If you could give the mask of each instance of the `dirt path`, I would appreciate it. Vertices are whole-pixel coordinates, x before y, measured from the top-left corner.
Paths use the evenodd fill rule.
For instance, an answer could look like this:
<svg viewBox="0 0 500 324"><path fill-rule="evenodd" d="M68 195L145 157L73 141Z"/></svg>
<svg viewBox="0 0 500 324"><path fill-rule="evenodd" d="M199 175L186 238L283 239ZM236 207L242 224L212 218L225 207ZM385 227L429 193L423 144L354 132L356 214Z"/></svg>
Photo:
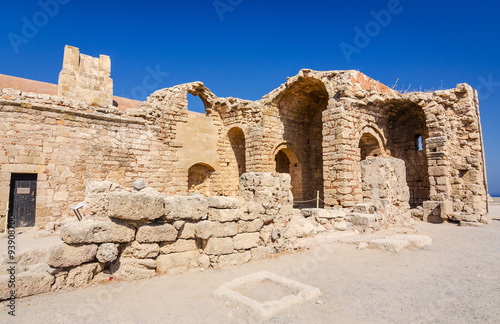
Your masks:
<svg viewBox="0 0 500 324"><path fill-rule="evenodd" d="M406 250L396 253L374 250L357 250L355 245L335 243L312 250L218 271L213 270L172 276L166 276L135 282L117 282L89 288L41 295L18 300L16 318L7 315L5 303L0 304L0 323L7 323L254 323L262 322L252 312L220 299L212 297L211 293L222 284L240 276L266 270L320 288L323 296L284 311L264 322L269 323L500 323L500 206L492 206L493 221L491 225L478 228L472 227L459 227L453 224L436 225L421 223L417 225L419 233L431 236L434 243L429 250Z"/></svg>

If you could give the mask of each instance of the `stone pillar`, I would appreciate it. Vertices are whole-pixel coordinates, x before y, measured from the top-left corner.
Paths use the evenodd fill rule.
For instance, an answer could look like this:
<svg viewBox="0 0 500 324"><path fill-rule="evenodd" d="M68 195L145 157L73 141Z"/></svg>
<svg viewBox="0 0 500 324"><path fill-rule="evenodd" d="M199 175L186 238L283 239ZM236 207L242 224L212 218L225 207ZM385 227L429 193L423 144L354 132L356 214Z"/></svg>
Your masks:
<svg viewBox="0 0 500 324"><path fill-rule="evenodd" d="M361 194L360 183L353 174L358 170L354 170L355 166L359 167L359 163L355 163L358 158L356 150L357 146L355 142L353 118L342 105L337 107L328 109L323 112L323 152L324 186L325 208L335 205L340 205L344 207L351 207L355 205L357 197L355 196Z"/></svg>

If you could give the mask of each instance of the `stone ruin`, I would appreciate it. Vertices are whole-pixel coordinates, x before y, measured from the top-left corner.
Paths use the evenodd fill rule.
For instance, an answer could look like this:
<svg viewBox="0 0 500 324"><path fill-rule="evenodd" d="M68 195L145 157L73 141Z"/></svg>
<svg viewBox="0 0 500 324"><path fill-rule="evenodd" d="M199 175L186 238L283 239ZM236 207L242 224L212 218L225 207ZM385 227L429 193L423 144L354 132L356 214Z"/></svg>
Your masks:
<svg viewBox="0 0 500 324"><path fill-rule="evenodd" d="M59 86L37 82L40 93L22 91L31 84L29 80L2 82L17 89L2 88L0 77L0 129L0 210L5 210L12 204L10 190L12 174L36 174L36 213L33 217L37 228L71 215L69 207L83 200L83 192L87 182L108 180L124 186L141 177L158 192L171 195L185 195L191 192L199 192L206 196L219 195L235 197L238 192L239 176L246 172L278 172L291 174L291 188L296 208L315 207L318 194L323 208L349 207L378 198L364 191L368 186L367 173L363 171L363 162L376 157L402 160L409 190L407 200L414 217L433 222L448 220L469 224L488 223L488 201L484 152L479 114L477 92L465 83L453 89L430 92L400 93L354 70L321 72L304 69L278 88L257 101L218 97L199 81L156 91L144 103L112 96L112 83L109 57L92 58L79 53L77 48L66 46ZM187 93L200 97L205 106L205 115L188 111Z"/></svg>
<svg viewBox="0 0 500 324"><path fill-rule="evenodd" d="M403 197L409 194L403 175L402 182L396 176L404 170L404 165L398 160L388 162L384 159L374 158L379 163L387 163L391 166L368 184L376 195L380 195L384 205L366 203L347 209L338 207L330 210L319 208L294 209L292 193L290 189L291 176L283 173L245 173L240 178L239 197L190 195L186 196L167 196L150 187L146 187L143 181L134 181L134 188L125 188L109 181L91 182L87 185L84 203L85 219L81 221L74 219L64 224L59 231L61 240L47 248L36 247L25 249L16 257L17 267L17 296L22 297L56 290L81 287L93 282L103 282L111 278L119 280L138 280L164 274L180 273L190 270L218 269L264 259L272 254L304 248L307 237L330 230L371 232L392 225L411 225L409 206L401 203ZM7 273L0 276L0 300L9 299L8 282L10 277ZM402 184L399 197L389 197L396 187ZM3 272L7 269L7 255L3 255ZM389 186L382 184L385 175L391 179Z"/></svg>
<svg viewBox="0 0 500 324"><path fill-rule="evenodd" d="M229 266L264 258L269 254L301 248L301 239L324 231L358 231L368 233L392 226L410 226L418 219L433 222L454 221L464 225L489 224L486 174L477 93L468 84L459 84L455 89L402 94L356 71L315 71L304 69L258 101L217 97L199 81L156 91L142 103L113 96L109 57L91 58L67 46L58 86L36 82L37 92L26 92L28 81L0 75L0 164L0 210L13 210L12 174L28 174L36 177L36 205L31 226L53 232L60 228L61 243L47 251L28 251L18 257L21 297L46 291L79 286L111 276L124 280L147 278L160 274ZM200 97L205 106L205 115L188 111L187 93ZM83 221L77 222L69 207L84 200ZM0 290L0 299L8 292Z"/></svg>

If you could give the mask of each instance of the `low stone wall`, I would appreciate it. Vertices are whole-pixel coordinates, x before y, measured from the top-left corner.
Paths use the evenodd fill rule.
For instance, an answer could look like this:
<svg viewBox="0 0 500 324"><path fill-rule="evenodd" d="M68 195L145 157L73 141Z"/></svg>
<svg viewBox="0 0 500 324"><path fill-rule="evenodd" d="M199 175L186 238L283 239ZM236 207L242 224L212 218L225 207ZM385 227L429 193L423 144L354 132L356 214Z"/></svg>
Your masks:
<svg viewBox="0 0 500 324"><path fill-rule="evenodd" d="M23 297L50 291L84 286L92 282L101 282L113 278L119 280L138 280L164 274L181 273L190 269L199 270L211 268L217 269L266 258L269 254L302 248L301 238L329 230L349 230L370 231L378 229L386 225L377 223L380 216L370 211L360 213L361 204L351 209L293 209L293 199L290 189L290 178L289 174L267 173L245 173L240 177L239 198L217 196L207 197L197 194L186 196L167 196L145 186L144 181L137 180L131 190L109 181L89 183L85 191L84 220L79 222L74 219L61 225L60 240L55 240L49 248L42 249L38 246L21 252L16 258L18 268L16 273L17 287L16 297ZM8 299L10 295L8 285L10 273L0 270L0 300Z"/></svg>

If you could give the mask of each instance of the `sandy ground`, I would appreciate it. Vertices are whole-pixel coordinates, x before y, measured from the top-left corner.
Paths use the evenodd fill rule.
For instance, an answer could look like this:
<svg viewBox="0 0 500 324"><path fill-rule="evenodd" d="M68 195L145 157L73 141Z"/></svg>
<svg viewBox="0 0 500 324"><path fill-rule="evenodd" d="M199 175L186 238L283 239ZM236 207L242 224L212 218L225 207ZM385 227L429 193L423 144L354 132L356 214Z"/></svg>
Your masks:
<svg viewBox="0 0 500 324"><path fill-rule="evenodd" d="M5 303L0 304L0 323L257 323L499 323L500 317L500 205L493 205L491 211L494 220L491 225L482 227L460 227L455 224L432 224L418 223L416 227L419 233L431 236L434 244L427 250L410 249L395 253L370 249L358 250L354 244L332 243L310 250L218 271L214 270L159 277L135 282L111 282L105 285L28 297L17 301L17 316L13 318L7 314ZM263 270L269 271L320 288L323 296L288 309L266 320L262 320L252 311L213 296L212 292L222 284L240 276Z"/></svg>

